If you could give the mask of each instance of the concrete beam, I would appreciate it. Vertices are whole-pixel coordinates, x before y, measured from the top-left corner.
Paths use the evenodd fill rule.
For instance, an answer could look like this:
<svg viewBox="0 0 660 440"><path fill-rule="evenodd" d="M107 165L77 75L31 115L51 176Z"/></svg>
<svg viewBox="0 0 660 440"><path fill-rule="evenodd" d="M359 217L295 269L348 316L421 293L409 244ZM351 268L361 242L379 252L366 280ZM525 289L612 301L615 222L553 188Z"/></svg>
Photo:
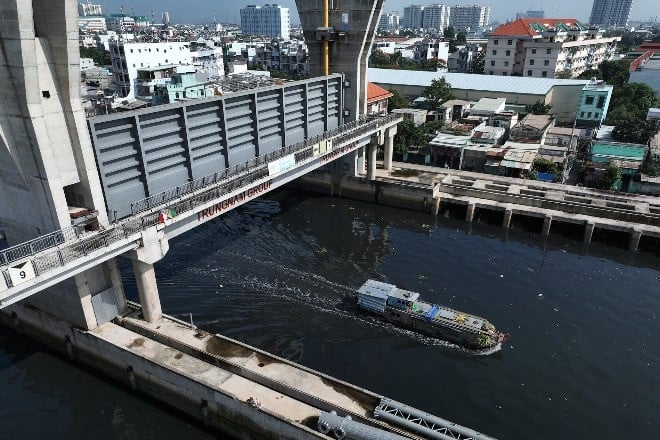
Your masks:
<svg viewBox="0 0 660 440"><path fill-rule="evenodd" d="M504 228L510 228L510 226L512 215L512 209L508 208L506 210L505 208L502 226Z"/></svg>
<svg viewBox="0 0 660 440"><path fill-rule="evenodd" d="M474 221L473 220L476 206L475 203L468 203L467 206L465 221L470 222Z"/></svg>
<svg viewBox="0 0 660 440"><path fill-rule="evenodd" d="M586 222L584 232L583 238L583 242L588 243L590 243L592 238L593 232L595 228L595 223L593 222Z"/></svg>
<svg viewBox="0 0 660 440"><path fill-rule="evenodd" d="M630 236L629 243L629 250L632 252L636 252L638 249L639 243L641 239L642 233L642 231L638 229L633 229Z"/></svg>

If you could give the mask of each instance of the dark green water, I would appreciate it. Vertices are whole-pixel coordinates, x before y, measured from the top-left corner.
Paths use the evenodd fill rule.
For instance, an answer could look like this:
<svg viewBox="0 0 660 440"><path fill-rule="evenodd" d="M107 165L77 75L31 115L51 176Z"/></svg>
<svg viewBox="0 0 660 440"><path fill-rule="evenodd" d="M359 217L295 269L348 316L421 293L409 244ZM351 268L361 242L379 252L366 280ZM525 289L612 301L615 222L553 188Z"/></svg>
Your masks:
<svg viewBox="0 0 660 440"><path fill-rule="evenodd" d="M554 232L546 241L519 223L505 237L503 229L480 222L471 226L462 221L327 197L280 192L267 199L255 201L173 241L167 257L156 266L164 312L187 319L191 312L196 325L240 340L437 415L503 439L610 438L658 438L660 418L660 262L657 255L646 252L632 254L601 241L587 247ZM9 438L54 438L79 439L212 438L192 422L63 361L33 343L0 330L0 424ZM486 357L470 357L447 348L439 341L395 328L357 310L353 290L371 277L420 292L423 298L485 317L512 336L502 351ZM130 271L124 270L126 291L135 299L135 286Z"/></svg>

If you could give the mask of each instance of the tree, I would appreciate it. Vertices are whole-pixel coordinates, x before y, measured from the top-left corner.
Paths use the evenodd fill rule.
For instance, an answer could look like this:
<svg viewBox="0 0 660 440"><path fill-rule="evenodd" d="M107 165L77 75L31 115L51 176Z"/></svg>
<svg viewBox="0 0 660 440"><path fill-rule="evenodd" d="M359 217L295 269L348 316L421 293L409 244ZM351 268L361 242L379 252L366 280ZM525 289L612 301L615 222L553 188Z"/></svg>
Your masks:
<svg viewBox="0 0 660 440"><path fill-rule="evenodd" d="M467 34L465 31L461 31L457 33L456 38L457 42L462 43L466 43L467 41Z"/></svg>
<svg viewBox="0 0 660 440"><path fill-rule="evenodd" d="M478 50L474 55L472 60L471 73L482 74L484 73L485 61L485 55L484 51Z"/></svg>
<svg viewBox="0 0 660 440"><path fill-rule="evenodd" d="M423 94L429 103L431 110L434 110L444 102L448 100L453 98L453 94L451 89L451 85L446 81L444 77L440 77L442 78L432 80L431 85L425 89Z"/></svg>
<svg viewBox="0 0 660 440"><path fill-rule="evenodd" d="M91 58L95 64L101 66L106 65L110 65L111 63L110 57L108 53L100 50L94 47L88 47L80 46L80 58Z"/></svg>
<svg viewBox="0 0 660 440"><path fill-rule="evenodd" d="M534 104L525 106L525 109L527 113L536 114L534 115L548 114L550 110L552 107L552 105L546 104L538 99Z"/></svg>
<svg viewBox="0 0 660 440"><path fill-rule="evenodd" d="M397 154L401 154L406 153L411 146L419 146L426 145L427 141L425 131L423 128L416 126L411 120L403 118L405 119L397 125L397 133L394 138L394 149Z"/></svg>
<svg viewBox="0 0 660 440"><path fill-rule="evenodd" d="M446 28L444 33L444 37L450 40L452 40L456 38L456 32L454 27L452 26L450 26Z"/></svg>
<svg viewBox="0 0 660 440"><path fill-rule="evenodd" d="M559 174L559 169L558 165L554 162L550 160L543 158L536 158L533 163L533 167L537 172L553 174Z"/></svg>
<svg viewBox="0 0 660 440"><path fill-rule="evenodd" d="M409 105L409 100L403 96L400 92L395 89L389 89L393 96L388 99L388 112L390 112L394 109L401 108L407 108Z"/></svg>
<svg viewBox="0 0 660 440"><path fill-rule="evenodd" d="M616 183L621 179L622 173L621 169L619 167L612 165L608 165L605 169L604 174L602 178L602 189L616 189Z"/></svg>

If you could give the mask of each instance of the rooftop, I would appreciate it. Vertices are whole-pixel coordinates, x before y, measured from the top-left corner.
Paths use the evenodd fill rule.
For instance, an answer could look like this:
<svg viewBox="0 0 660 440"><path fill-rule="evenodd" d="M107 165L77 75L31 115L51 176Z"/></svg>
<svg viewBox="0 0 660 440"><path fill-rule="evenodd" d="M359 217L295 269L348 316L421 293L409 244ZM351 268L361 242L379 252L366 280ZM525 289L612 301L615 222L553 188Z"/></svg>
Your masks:
<svg viewBox="0 0 660 440"><path fill-rule="evenodd" d="M470 109L470 113L474 114L495 113L501 110L503 110L506 103L506 98L482 98Z"/></svg>
<svg viewBox="0 0 660 440"><path fill-rule="evenodd" d="M367 102L369 103L380 100L388 98L393 96L393 94L387 90L374 84L369 81L367 88Z"/></svg>
<svg viewBox="0 0 660 440"><path fill-rule="evenodd" d="M499 26L490 36L521 36L532 37L540 35L545 32L556 32L583 31L588 28L575 18L522 18Z"/></svg>
<svg viewBox="0 0 660 440"><path fill-rule="evenodd" d="M571 85L588 85L591 80L521 77L511 76L485 75L462 73L415 71L387 69L369 68L367 74L369 81L378 84L390 84L394 85L428 87L434 79L444 78L450 84L453 89L489 91L495 92L517 94L525 94L545 96L556 86Z"/></svg>

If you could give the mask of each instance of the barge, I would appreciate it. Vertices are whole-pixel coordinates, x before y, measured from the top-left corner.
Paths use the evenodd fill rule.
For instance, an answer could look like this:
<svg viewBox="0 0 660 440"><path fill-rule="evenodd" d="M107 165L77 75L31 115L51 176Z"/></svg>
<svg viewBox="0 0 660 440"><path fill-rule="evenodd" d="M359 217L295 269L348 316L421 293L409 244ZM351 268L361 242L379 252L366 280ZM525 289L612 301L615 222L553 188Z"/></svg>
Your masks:
<svg viewBox="0 0 660 440"><path fill-rule="evenodd" d="M358 290L358 305L367 311L381 315L386 320L398 326L412 330L430 336L445 340L465 348L474 350L499 349L502 343L508 339L509 334L498 331L495 326L483 318L454 310L450 308L426 302L420 300L418 293L398 288L394 285L369 279Z"/></svg>

